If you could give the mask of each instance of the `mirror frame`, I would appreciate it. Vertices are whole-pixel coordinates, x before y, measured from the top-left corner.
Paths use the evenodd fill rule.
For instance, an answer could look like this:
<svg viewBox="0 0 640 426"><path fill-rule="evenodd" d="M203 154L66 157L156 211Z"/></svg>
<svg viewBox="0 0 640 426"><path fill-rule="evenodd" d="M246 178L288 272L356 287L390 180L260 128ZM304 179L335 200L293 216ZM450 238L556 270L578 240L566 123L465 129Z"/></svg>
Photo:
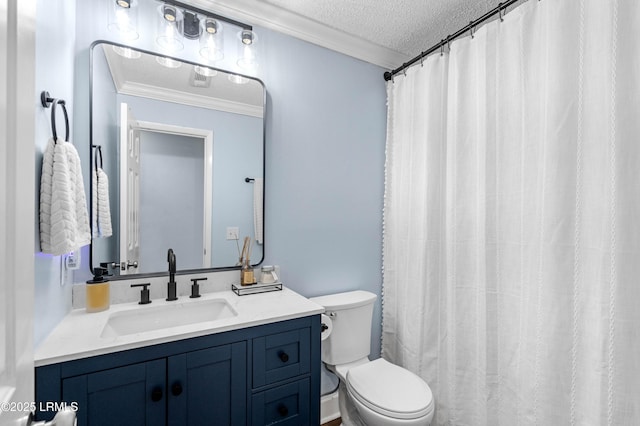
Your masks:
<svg viewBox="0 0 640 426"><path fill-rule="evenodd" d="M255 77L233 72L205 64L190 61L179 58L150 51L107 40L96 40L91 45L89 49L89 169L89 180L88 203L89 217L93 217L93 191L91 187L91 177L95 171L93 161L93 129L94 73L94 48L101 44L107 44L135 50L145 54L166 57L193 66L203 66L224 73L237 75L258 82L263 88L263 100L262 147L263 151L262 162L262 176L264 184L266 173L266 125L268 113L267 108L267 88L263 81ZM242 266L225 266L220 267L177 270L175 275L200 274L221 271L240 270ZM165 276L168 272L152 272L150 273L136 273L124 275L113 275L108 278L112 281L157 277ZM89 250L89 268L92 275L94 274L93 243L93 223L91 219L91 242ZM263 215L263 236L265 229L265 220L266 212L265 207L266 191L263 185L262 211ZM255 268L260 265L264 260L266 249L266 240L262 242L262 257L258 262L250 265ZM118 179L118 187L121 184Z"/></svg>

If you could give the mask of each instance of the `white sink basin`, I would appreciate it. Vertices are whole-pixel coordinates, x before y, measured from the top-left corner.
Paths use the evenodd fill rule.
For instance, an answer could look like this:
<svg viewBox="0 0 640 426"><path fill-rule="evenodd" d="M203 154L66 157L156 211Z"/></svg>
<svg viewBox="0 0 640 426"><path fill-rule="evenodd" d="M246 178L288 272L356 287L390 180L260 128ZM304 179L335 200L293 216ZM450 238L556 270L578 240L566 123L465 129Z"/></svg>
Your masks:
<svg viewBox="0 0 640 426"><path fill-rule="evenodd" d="M137 309L115 313L111 314L102 332L100 337L114 337L133 334L162 329L213 321L236 316L238 314L225 299L212 299L199 302L178 303L159 306L143 306Z"/></svg>

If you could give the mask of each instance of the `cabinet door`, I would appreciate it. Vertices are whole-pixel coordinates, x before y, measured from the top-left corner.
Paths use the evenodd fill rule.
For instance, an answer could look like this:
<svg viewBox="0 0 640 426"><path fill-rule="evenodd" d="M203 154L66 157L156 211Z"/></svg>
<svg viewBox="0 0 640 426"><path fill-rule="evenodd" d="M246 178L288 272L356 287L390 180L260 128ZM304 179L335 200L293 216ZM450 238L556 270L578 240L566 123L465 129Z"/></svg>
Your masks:
<svg viewBox="0 0 640 426"><path fill-rule="evenodd" d="M302 328L260 337L253 339L253 388L256 388L309 373L311 368L310 338L311 334L310 328Z"/></svg>
<svg viewBox="0 0 640 426"><path fill-rule="evenodd" d="M258 425L299 426L310 426L310 415L309 379L303 379L298 381L277 387L254 394L252 404L252 425Z"/></svg>
<svg viewBox="0 0 640 426"><path fill-rule="evenodd" d="M239 342L168 357L168 424L178 426L217 425L246 425L247 379L246 342Z"/></svg>
<svg viewBox="0 0 640 426"><path fill-rule="evenodd" d="M166 359L161 359L69 378L63 380L63 400L69 402L77 402L79 409L77 413L78 426L123 425L137 426L154 425L164 425L166 421Z"/></svg>

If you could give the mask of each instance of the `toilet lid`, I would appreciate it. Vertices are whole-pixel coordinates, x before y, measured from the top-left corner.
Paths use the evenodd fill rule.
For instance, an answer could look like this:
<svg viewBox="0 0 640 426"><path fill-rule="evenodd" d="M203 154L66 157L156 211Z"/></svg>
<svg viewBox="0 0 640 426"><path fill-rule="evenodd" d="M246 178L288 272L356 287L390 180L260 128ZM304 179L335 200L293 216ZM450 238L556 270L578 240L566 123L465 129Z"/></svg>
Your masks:
<svg viewBox="0 0 640 426"><path fill-rule="evenodd" d="M362 404L379 413L386 416L399 419L415 419L426 415L433 410L433 397L430 389L426 382L416 375L405 369L390 363L381 358L348 370L347 376L347 386L352 396L358 399Z"/></svg>

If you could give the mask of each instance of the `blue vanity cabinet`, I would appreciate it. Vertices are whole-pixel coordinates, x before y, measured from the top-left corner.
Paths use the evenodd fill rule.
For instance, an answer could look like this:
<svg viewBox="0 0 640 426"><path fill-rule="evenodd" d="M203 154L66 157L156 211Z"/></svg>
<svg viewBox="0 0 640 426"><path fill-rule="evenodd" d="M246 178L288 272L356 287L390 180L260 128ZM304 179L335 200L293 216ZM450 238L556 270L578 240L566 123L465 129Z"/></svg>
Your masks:
<svg viewBox="0 0 640 426"><path fill-rule="evenodd" d="M91 425L111 425L124 424L135 425L156 424L160 425L166 423L166 397L165 393L166 383L166 363L164 359L124 366L68 378L62 380L62 401L75 402L82 408L77 411L78 424Z"/></svg>
<svg viewBox="0 0 640 426"><path fill-rule="evenodd" d="M220 425L282 425L319 425L320 377L320 316L306 317L182 340L38 367L36 369L36 404L45 407L47 402L77 403L78 426L111 425ZM37 420L50 420L56 412L44 411L37 413Z"/></svg>
<svg viewBox="0 0 640 426"><path fill-rule="evenodd" d="M310 419L315 418L310 415L310 386L308 376L312 370L311 342L312 328L299 328L265 335L253 339L253 352L252 385L254 390L251 400L252 407L251 414L251 425L282 425L311 426Z"/></svg>
<svg viewBox="0 0 640 426"><path fill-rule="evenodd" d="M178 355L168 358L167 376L169 380L168 385L168 424L173 426L218 424L223 425L246 425L246 342L238 342L231 345L209 348Z"/></svg>

